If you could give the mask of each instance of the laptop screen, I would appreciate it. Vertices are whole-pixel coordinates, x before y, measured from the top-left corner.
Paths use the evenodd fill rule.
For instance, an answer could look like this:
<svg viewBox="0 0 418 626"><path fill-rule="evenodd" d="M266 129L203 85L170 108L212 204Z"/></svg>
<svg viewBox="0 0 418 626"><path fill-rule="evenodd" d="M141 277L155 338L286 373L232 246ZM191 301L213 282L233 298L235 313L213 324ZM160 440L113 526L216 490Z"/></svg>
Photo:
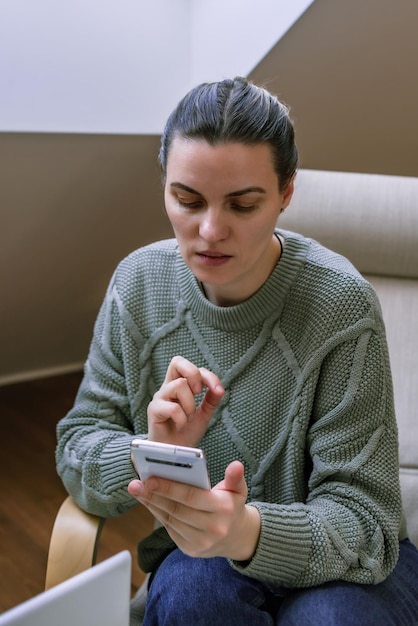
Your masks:
<svg viewBox="0 0 418 626"><path fill-rule="evenodd" d="M0 626L129 626L129 613L131 582L131 554L127 551L123 551L108 559L19 605L0 615Z"/></svg>

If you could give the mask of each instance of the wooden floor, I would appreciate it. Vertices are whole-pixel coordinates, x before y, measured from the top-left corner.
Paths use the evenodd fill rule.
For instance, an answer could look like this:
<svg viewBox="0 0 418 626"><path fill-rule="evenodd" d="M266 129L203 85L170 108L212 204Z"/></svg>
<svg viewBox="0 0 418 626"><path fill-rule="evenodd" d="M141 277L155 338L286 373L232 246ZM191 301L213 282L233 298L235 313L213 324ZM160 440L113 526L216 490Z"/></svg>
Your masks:
<svg viewBox="0 0 418 626"><path fill-rule="evenodd" d="M67 494L55 470L55 424L71 406L82 375L77 373L68 375L16 384L0 388L0 613L41 592L44 585L49 539L57 510ZM133 591L142 583L143 575L136 563L136 545L138 540L150 531L152 524L151 515L139 505L129 513L119 518L107 520L102 534L98 556L101 560L123 549L129 549L133 556Z"/></svg>

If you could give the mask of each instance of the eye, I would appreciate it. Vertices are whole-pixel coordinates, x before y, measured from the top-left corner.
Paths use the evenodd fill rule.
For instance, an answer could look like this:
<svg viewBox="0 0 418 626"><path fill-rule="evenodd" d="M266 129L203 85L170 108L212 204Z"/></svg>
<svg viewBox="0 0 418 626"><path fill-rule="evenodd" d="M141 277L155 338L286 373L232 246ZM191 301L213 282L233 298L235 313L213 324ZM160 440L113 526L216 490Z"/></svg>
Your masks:
<svg viewBox="0 0 418 626"><path fill-rule="evenodd" d="M177 195L176 198L179 205L185 208L190 209L197 209L202 207L203 203L202 199L186 196L188 197L184 196Z"/></svg>
<svg viewBox="0 0 418 626"><path fill-rule="evenodd" d="M235 211L243 213L253 211L258 206L255 204L250 204L233 202L231 204L231 208Z"/></svg>

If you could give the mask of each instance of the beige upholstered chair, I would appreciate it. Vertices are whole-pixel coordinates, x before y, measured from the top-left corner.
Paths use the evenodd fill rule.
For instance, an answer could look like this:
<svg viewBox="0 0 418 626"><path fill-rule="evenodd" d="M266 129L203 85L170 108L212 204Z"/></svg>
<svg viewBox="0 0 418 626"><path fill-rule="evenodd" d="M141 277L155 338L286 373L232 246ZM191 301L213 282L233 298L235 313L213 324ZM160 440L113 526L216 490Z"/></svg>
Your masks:
<svg viewBox="0 0 418 626"><path fill-rule="evenodd" d="M324 245L346 256L374 286L381 302L386 328L393 375L395 402L399 430L400 450L400 476L404 507L411 541L418 546L418 178L367 174L301 170L297 176L296 191L290 206L280 220L280 227L300 232L319 241Z"/></svg>
<svg viewBox="0 0 418 626"><path fill-rule="evenodd" d="M411 540L418 546L418 178L303 170L297 174L296 190L292 203L280 220L279 227L300 232L319 241L326 246L348 257L375 287L381 301L386 326L393 373L396 406L400 437L400 474L404 505ZM94 562L97 544L103 520L82 512L69 497L60 509L51 540L46 582L47 588L90 566ZM145 588L141 592L143 602Z"/></svg>

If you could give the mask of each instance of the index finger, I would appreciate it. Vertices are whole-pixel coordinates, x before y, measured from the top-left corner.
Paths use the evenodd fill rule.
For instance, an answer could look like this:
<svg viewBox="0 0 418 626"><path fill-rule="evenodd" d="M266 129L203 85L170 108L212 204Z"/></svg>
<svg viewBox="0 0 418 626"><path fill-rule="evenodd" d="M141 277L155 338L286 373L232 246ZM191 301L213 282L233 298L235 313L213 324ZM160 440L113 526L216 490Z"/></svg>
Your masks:
<svg viewBox="0 0 418 626"><path fill-rule="evenodd" d="M219 402L219 398L224 392L220 379L216 374L204 367L199 368L191 362L185 358L180 356L175 356L172 359L166 373L165 384L179 378L185 378L193 394L196 395L200 393L205 385L214 395L209 399L214 408Z"/></svg>
<svg viewBox="0 0 418 626"><path fill-rule="evenodd" d="M169 365L166 373L165 382L166 383L170 382L178 378L185 378L187 381L194 395L199 394L202 390L202 380L200 371L198 367L184 357L178 355L173 357Z"/></svg>
<svg viewBox="0 0 418 626"><path fill-rule="evenodd" d="M213 509L210 503L211 497L210 498L211 491L203 489L183 483L152 476L143 483L144 491L141 498L153 503L161 508L165 508L161 501L166 500L177 503L192 509L209 512Z"/></svg>

